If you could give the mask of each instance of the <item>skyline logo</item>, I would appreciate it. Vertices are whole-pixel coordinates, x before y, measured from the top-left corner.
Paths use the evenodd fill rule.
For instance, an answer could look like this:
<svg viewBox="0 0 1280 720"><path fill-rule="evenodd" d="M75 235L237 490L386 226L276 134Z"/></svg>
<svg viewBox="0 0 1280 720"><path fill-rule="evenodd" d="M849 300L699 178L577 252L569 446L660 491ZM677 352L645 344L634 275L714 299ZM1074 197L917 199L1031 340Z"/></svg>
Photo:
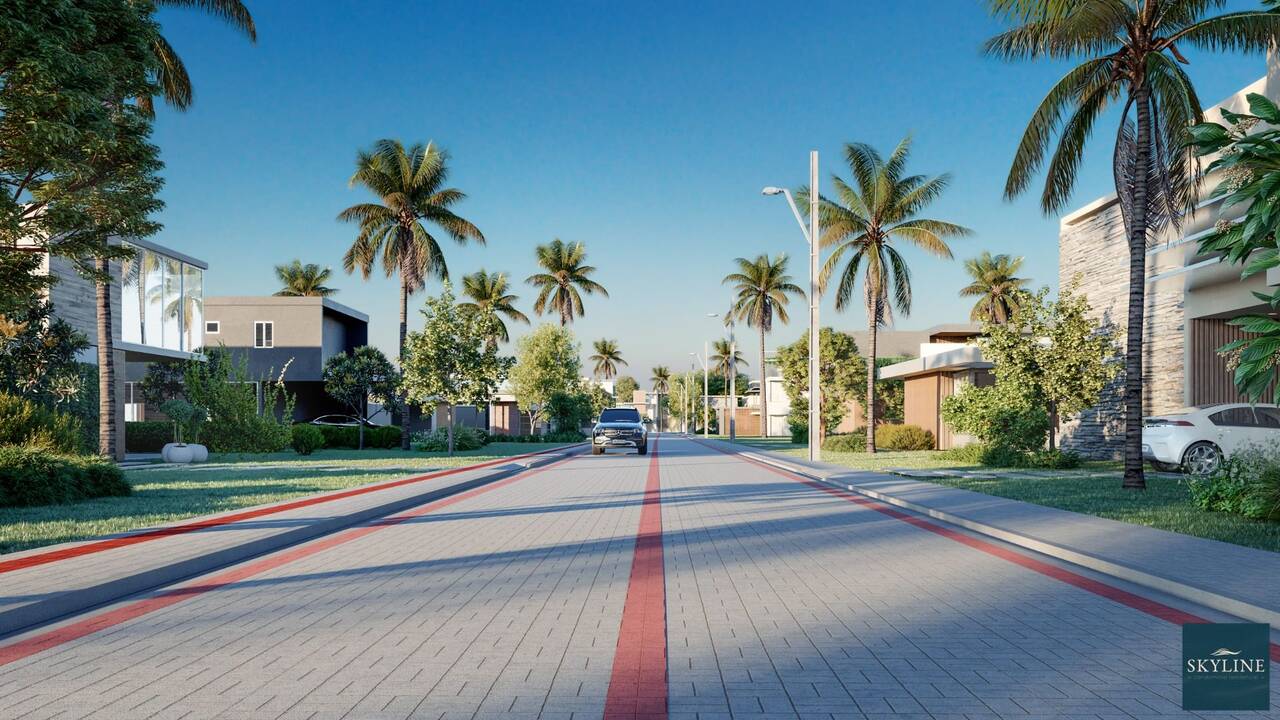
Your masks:
<svg viewBox="0 0 1280 720"><path fill-rule="evenodd" d="M1182 704L1183 710L1270 710L1269 673L1269 655L1270 625L1250 623L1183 624L1183 683Z"/></svg>

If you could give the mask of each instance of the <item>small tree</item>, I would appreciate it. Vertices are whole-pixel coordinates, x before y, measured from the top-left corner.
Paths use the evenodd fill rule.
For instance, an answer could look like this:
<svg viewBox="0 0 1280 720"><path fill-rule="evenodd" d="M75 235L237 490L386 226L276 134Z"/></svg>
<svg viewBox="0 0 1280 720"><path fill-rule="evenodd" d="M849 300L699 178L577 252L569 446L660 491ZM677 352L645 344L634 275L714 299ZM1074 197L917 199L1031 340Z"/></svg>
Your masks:
<svg viewBox="0 0 1280 720"><path fill-rule="evenodd" d="M377 398L383 403L383 409L392 412L397 405L401 380L400 373L379 349L368 345L355 348L350 354L344 353L332 356L326 361L323 374L326 393L352 411L359 420L359 449L363 449L364 434L370 395Z"/></svg>
<svg viewBox="0 0 1280 720"><path fill-rule="evenodd" d="M586 393L590 400L593 417L597 417L601 414L603 410L614 406L615 402L615 397L602 387L593 384L586 387Z"/></svg>
<svg viewBox="0 0 1280 720"><path fill-rule="evenodd" d="M513 359L498 356L497 347L486 341L495 335L498 318L491 307L465 312L458 307L450 283L445 281L440 295L428 298L422 313L425 319L423 331L410 333L406 345L407 354L404 363L403 385L408 400L433 411L440 402L446 404L448 419L448 454L454 453L453 412L456 405L485 405L490 401L510 370Z"/></svg>
<svg viewBox="0 0 1280 720"><path fill-rule="evenodd" d="M847 403L860 391L865 391L865 366L858 352L855 340L851 335L824 326L819 334L819 363L821 436L825 436L827 429L838 425L844 416ZM793 404L803 402L802 397L808 391L809 336L807 330L797 342L779 349L777 362L783 377L784 386Z"/></svg>
<svg viewBox="0 0 1280 720"><path fill-rule="evenodd" d="M158 407L166 402L183 396L186 365L182 362L156 362L149 365L141 383L141 393L145 402Z"/></svg>
<svg viewBox="0 0 1280 720"><path fill-rule="evenodd" d="M1119 355L1109 328L1101 327L1089 318L1090 307L1085 297L1075 294L1078 278L1061 289L1057 301L1047 301L1048 289L1043 289L1025 300L1006 324L984 323L985 336L980 342L985 358L994 363L998 383L1015 387L1032 400L1040 402L1050 415L1048 438L1050 449L1055 447L1055 420L1058 415L1074 415L1096 404L1103 390L1116 376L1120 368L1112 359Z"/></svg>
<svg viewBox="0 0 1280 720"><path fill-rule="evenodd" d="M544 323L518 342L516 363L510 374L511 387L519 408L529 414L531 425L536 426L538 421L547 417L546 405L554 393L569 392L576 388L581 374L580 348L571 331L564 327Z"/></svg>
<svg viewBox="0 0 1280 720"><path fill-rule="evenodd" d="M556 432L577 432L583 424L591 419L593 411L593 404L590 395L584 391L558 392L552 394L547 403L547 415L552 421Z"/></svg>
<svg viewBox="0 0 1280 720"><path fill-rule="evenodd" d="M638 383L632 376L624 375L617 378L615 382L615 395L616 401L628 403L632 401L634 391L639 389Z"/></svg>

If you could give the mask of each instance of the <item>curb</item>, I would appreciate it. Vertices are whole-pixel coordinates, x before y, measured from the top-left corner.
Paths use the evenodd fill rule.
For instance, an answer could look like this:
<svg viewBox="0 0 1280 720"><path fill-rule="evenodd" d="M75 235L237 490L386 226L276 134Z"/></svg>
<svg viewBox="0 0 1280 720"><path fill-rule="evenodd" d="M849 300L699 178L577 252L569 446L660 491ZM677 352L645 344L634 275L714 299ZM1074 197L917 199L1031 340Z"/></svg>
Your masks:
<svg viewBox="0 0 1280 720"><path fill-rule="evenodd" d="M460 493L578 454L580 445L571 446L487 468L480 476L444 487L440 487L341 515L330 517L289 530L158 567L144 569L88 587L52 593L40 600L0 612L0 640L30 630L35 627L114 602L129 596L181 581L295 545L387 515L394 514L429 502Z"/></svg>
<svg viewBox="0 0 1280 720"><path fill-rule="evenodd" d="M1146 572L1057 544L932 508L840 480L840 476L857 472L824 474L815 469L756 452L739 450L735 447L733 452L761 463L843 490L852 492L987 536L1098 572L1108 576L1192 602L1248 621L1268 624L1275 630L1280 630L1280 612Z"/></svg>

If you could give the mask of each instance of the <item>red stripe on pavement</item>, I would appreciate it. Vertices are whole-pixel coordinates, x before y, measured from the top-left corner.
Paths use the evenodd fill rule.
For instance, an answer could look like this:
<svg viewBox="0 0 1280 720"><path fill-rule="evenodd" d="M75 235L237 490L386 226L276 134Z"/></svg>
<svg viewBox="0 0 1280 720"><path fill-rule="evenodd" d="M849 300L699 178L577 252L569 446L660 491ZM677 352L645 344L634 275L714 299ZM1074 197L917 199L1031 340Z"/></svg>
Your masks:
<svg viewBox="0 0 1280 720"><path fill-rule="evenodd" d="M1208 623L1212 621L1068 570L1056 565L1039 560L994 543L980 539L896 509L891 504L811 480L800 475L707 444L719 452L732 455L740 460L760 467L881 513L1033 571L1079 588L1176 625ZM1273 661L1280 662L1280 644L1270 642L1270 656Z"/></svg>
<svg viewBox="0 0 1280 720"><path fill-rule="evenodd" d="M654 437L629 582L606 701L604 720L666 720L668 695L664 553L663 549L658 439Z"/></svg>
<svg viewBox="0 0 1280 720"><path fill-rule="evenodd" d="M193 584L161 592L151 597L129 603L115 609L0 647L0 667L5 665L192 598L239 582L395 525L527 478L566 462L573 458L565 458L542 467L522 472L511 477L461 493L434 501L400 514L384 518L224 571Z"/></svg>
<svg viewBox="0 0 1280 720"><path fill-rule="evenodd" d="M248 510L208 520L170 526L27 556L0 562L0 574L158 539L227 525L238 522L374 492L493 466L557 451L562 447L502 458L473 465L439 471L383 483L364 486L328 495L309 497L279 505Z"/></svg>

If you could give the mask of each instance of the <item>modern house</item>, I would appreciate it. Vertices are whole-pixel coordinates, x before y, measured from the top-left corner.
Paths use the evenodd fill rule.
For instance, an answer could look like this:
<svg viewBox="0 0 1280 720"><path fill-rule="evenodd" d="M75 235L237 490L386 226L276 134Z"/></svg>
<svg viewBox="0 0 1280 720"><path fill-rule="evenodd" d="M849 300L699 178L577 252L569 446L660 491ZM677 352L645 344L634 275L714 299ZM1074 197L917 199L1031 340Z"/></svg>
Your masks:
<svg viewBox="0 0 1280 720"><path fill-rule="evenodd" d="M136 251L132 259L111 262L109 267L113 280L110 290L114 359L116 367L116 409L119 438L117 452L118 460L124 457L125 420L143 420L142 401L136 385L152 362L198 359L203 319L203 282L207 263L151 241L135 240L124 244ZM86 337L90 344L79 360L97 365L97 321L95 285L77 272L68 258L46 256L42 271L59 280L47 291L47 298L53 305L54 313Z"/></svg>
<svg viewBox="0 0 1280 720"><path fill-rule="evenodd" d="M994 384L991 363L983 359L981 349L973 342L982 332L977 324L947 324L928 329L926 340L919 345L919 354L915 358L880 368L878 376L882 379L900 378L904 383L904 423L921 427L931 432L935 439L935 449L948 449L969 444L974 439L954 432L941 418L941 401L959 392L966 385L988 386Z"/></svg>
<svg viewBox="0 0 1280 720"><path fill-rule="evenodd" d="M249 375L256 379L276 378L283 370L286 389L297 397L293 418L303 421L327 414L350 414L350 410L324 393L323 370L326 361L332 357L368 343L368 316L329 298L261 296L220 296L207 298L205 302L201 343L207 347L226 346L237 361L246 357Z"/></svg>
<svg viewBox="0 0 1280 720"><path fill-rule="evenodd" d="M1275 270L1241 281L1239 266L1223 262L1217 254L1200 254L1197 244L1223 215L1219 200L1208 197L1220 178L1209 177L1200 192L1203 200L1178 231L1171 230L1147 251L1146 314L1144 333L1144 414L1157 414L1188 406L1242 401L1233 385L1229 368L1215 349L1244 335L1226 321L1243 314L1271 312L1251 293L1273 291L1280 283L1280 271ZM1061 219L1059 243L1059 281L1063 286L1077 278L1098 319L1124 332L1127 317L1128 257L1124 226L1114 193L1086 205ZM1099 405L1062 425L1062 447L1094 457L1117 457L1123 448L1122 380L1117 380ZM1219 108L1247 112L1246 95L1256 93L1280 100L1280 70L1274 57L1268 59L1268 74L1205 112L1207 121L1220 118ZM1245 208L1235 207L1226 212L1225 219L1239 218Z"/></svg>

